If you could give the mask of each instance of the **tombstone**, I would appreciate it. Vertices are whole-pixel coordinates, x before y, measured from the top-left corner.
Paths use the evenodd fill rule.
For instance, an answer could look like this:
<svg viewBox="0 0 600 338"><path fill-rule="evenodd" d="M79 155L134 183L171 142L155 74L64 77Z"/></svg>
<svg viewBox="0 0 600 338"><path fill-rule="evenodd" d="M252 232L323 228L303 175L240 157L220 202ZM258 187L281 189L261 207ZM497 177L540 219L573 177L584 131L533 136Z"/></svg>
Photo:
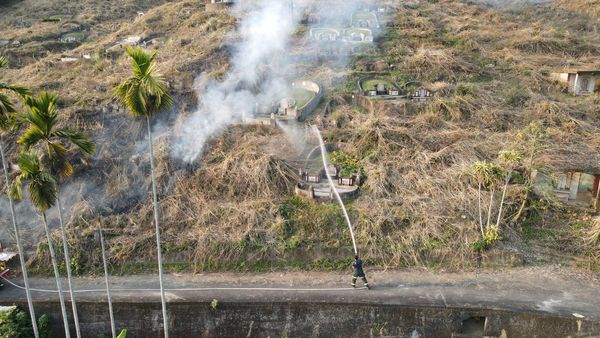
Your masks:
<svg viewBox="0 0 600 338"><path fill-rule="evenodd" d="M378 83L376 86L376 91L378 95L386 94L385 93L385 85L382 83Z"/></svg>
<svg viewBox="0 0 600 338"><path fill-rule="evenodd" d="M330 177L335 178L337 177L338 171L337 167L336 166L332 164L328 164L325 170L326 170Z"/></svg>
<svg viewBox="0 0 600 338"><path fill-rule="evenodd" d="M338 180L338 184L344 186L353 186L354 184L354 178L352 177L348 178L339 178Z"/></svg>
<svg viewBox="0 0 600 338"><path fill-rule="evenodd" d="M426 89L424 88L419 88L419 89L412 93L410 96L411 99L417 101L426 101L432 98L432 93Z"/></svg>
<svg viewBox="0 0 600 338"><path fill-rule="evenodd" d="M375 90L372 90L368 91L368 96L377 96L377 91Z"/></svg>
<svg viewBox="0 0 600 338"><path fill-rule="evenodd" d="M320 183L321 181L321 176L319 175L306 175L305 180L309 183Z"/></svg>
<svg viewBox="0 0 600 338"><path fill-rule="evenodd" d="M399 90L395 89L391 89L390 91L389 89L389 95L392 96L399 96L400 94L399 95Z"/></svg>

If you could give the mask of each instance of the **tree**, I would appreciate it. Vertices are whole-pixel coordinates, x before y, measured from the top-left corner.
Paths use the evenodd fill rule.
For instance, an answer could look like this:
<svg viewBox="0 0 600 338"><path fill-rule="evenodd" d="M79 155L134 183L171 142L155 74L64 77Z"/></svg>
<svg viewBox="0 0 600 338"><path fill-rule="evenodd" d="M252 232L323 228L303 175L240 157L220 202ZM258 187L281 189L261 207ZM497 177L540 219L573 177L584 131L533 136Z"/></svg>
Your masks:
<svg viewBox="0 0 600 338"><path fill-rule="evenodd" d="M522 154L520 152L513 150L509 151L505 151L500 153L499 158L501 164L506 173L504 185L501 200L497 219L496 223L496 227L499 227L503 210L503 206L506 194L507 188L509 184L513 173L517 166L522 162L523 158Z"/></svg>
<svg viewBox="0 0 600 338"><path fill-rule="evenodd" d="M70 176L74 173L74 169L68 158L70 148L74 147L86 157L95 152L95 145L85 133L72 128L58 128L58 122L57 95L42 92L38 97L25 97L25 103L29 111L24 115L23 120L27 124L27 128L17 143L22 144L26 152L34 147L41 148L44 154L42 163L46 166L51 175L59 178ZM71 262L66 231L64 221L61 201L57 192L57 203L64 256L67 273L67 277L77 337L81 337L77 309L72 286Z"/></svg>
<svg viewBox="0 0 600 338"><path fill-rule="evenodd" d="M478 185L478 202L479 222L480 230L483 237L484 235L483 219L482 204L482 193L481 195L483 185L487 174L486 173L488 169L488 163L485 161L477 161L472 164L470 171L470 175L474 178Z"/></svg>
<svg viewBox="0 0 600 338"><path fill-rule="evenodd" d="M515 221L521 218L524 213L533 185L533 178L535 158L538 153L545 148L544 142L547 137L547 131L541 121L537 120L529 123L529 125L517 134L517 139L521 141L524 147L524 152L527 158L524 165L527 174L525 177L526 183L525 196L524 196L520 207L513 219Z"/></svg>
<svg viewBox="0 0 600 338"><path fill-rule="evenodd" d="M494 163L490 163L486 161L477 161L472 164L470 171L471 175L477 183L478 187L478 200L479 222L480 230L482 234L482 237L485 236L485 228L489 227L491 220L491 216L493 205L493 200L497 184L500 176L502 176L502 169ZM487 213L487 221L484 228L483 220L482 191L485 187L490 190L490 200Z"/></svg>
<svg viewBox="0 0 600 338"><path fill-rule="evenodd" d="M132 76L127 79L122 83L114 88L115 95L122 104L125 105L133 117L140 117L146 119L149 145L154 215L155 231L157 246L157 255L163 320L165 337L168 337L169 332L168 327L168 321L163 284L162 251L161 247L158 204L156 182L154 170L153 147L152 141L151 124L150 120L153 115L169 108L172 104L173 100L167 91L166 84L162 76L159 72L155 62L156 52L147 53L140 48L127 48L126 52L131 57L131 62Z"/></svg>
<svg viewBox="0 0 600 338"><path fill-rule="evenodd" d="M23 97L29 94L29 90L23 86L10 85L6 83L0 82L0 152L5 182L6 193L8 193L9 184L9 178L3 146L2 134L11 130L14 124L14 116L16 110L10 99L5 93L11 92L19 95ZM20 236L20 232L17 224L13 201L10 195L8 194L9 205L19 257L25 288L34 337L39 338L39 333L35 313L33 305L24 253ZM5 68L8 64L8 59L0 54L0 68Z"/></svg>
<svg viewBox="0 0 600 338"><path fill-rule="evenodd" d="M18 200L22 200L22 188L23 184L27 183L31 204L37 208L42 217L48 243L48 247L55 276L66 338L70 337L69 327L64 297L54 248L51 237L46 215L46 211L52 207L57 202L57 188L55 178L50 174L42 170L39 159L38 154L34 152L24 152L19 157L18 162L18 166L21 172L15 179L12 184L10 193L12 198Z"/></svg>
<svg viewBox="0 0 600 338"><path fill-rule="evenodd" d="M494 163L490 163L485 180L490 190L490 200L488 208L488 215L487 219L486 228L491 225L491 220L493 205L493 200L495 193L498 184L504 176L504 172L501 167Z"/></svg>

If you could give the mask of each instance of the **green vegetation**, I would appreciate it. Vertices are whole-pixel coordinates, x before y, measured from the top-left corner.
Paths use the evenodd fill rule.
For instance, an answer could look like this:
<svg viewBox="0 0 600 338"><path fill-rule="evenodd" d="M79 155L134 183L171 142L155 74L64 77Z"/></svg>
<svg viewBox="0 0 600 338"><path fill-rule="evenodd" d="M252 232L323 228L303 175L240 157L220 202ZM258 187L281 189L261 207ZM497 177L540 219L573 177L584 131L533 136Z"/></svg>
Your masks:
<svg viewBox="0 0 600 338"><path fill-rule="evenodd" d="M335 151L330 154L330 159L333 164L340 168L340 175L343 177L349 177L356 173L360 173L361 169L361 163L358 157L341 151Z"/></svg>
<svg viewBox="0 0 600 338"><path fill-rule="evenodd" d="M33 332L31 320L27 313L15 307L9 307L0 312L0 337L7 338L29 338L33 336ZM40 338L51 338L51 332L48 324L49 320L47 315L42 315L38 320L39 334Z"/></svg>
<svg viewBox="0 0 600 338"><path fill-rule="evenodd" d="M378 79L370 79L366 81L362 84L364 90L366 91L375 90L377 85L380 84L384 84L386 90L391 88L395 88L391 81L377 78Z"/></svg>
<svg viewBox="0 0 600 338"><path fill-rule="evenodd" d="M291 95L294 99L296 102L296 108L302 108L315 97L315 93L311 91L299 88L294 88Z"/></svg>
<svg viewBox="0 0 600 338"><path fill-rule="evenodd" d="M600 261L597 248L600 227L583 212L533 192L535 169L553 177L574 165L584 167L595 165L590 154L600 147L597 94L575 98L549 76L555 65L571 64L573 68L594 64L593 54L600 48L598 33L593 30L597 17L575 15L582 1L560 1L534 8L523 6L510 11L479 7L467 2L425 1L396 8L374 49L352 56L348 67L327 61L300 64L294 77L313 78L324 83L333 106L330 117L320 116L321 109L306 122L319 125L327 141L351 152L331 155L346 177L358 171L365 175L358 198L350 203L350 213L363 254L373 263L383 267L438 266L455 269L470 268L477 264L477 250L489 249L502 240L528 257L566 255L589 262ZM0 35L23 44L5 47L15 66L2 71L2 83L21 82L37 90L45 88L61 94L59 129L76 127L92 135L105 135L110 142L98 148L103 152L88 160L70 151L67 157L74 170L87 165L75 178L95 182L105 198L101 214L95 205L76 205L76 215L67 226L73 274L101 273L93 230L100 225L106 229L110 269L115 273L154 271L158 252L172 257L187 257L189 261L164 266L165 271L269 271L273 269L347 269L348 235L337 207L293 199L290 194L297 181L297 159L291 159L277 128L234 125L207 141L200 162L188 167L171 159L168 142L157 137L153 156L135 156L146 127L114 108L111 87L118 83L117 95L132 114L148 120L162 109L151 91L172 92L179 104L165 119L172 122L198 105L192 92L193 70L201 69L212 79L223 79L231 68L223 41L238 21L225 11L208 13L195 1L129 3L115 2L112 6L65 4L62 10L78 20L47 25L32 19L33 27L14 29L13 18L27 18L27 10L38 18L55 13L34 1L27 9L10 6L0 20ZM430 102L378 101L358 109L350 98L360 78L377 78L412 89L422 86L436 92ZM160 35L149 50L160 49L160 57L149 51L138 57L105 50L118 40L145 32ZM143 89L140 77L122 78L124 61L133 60L132 70L148 73L147 63L161 66L165 86ZM36 271L52 272L48 244L43 240L31 262ZM89 28L89 40L75 51L72 45L47 40ZM56 59L71 52L93 54L93 62L60 63ZM154 209L159 210L162 250L154 251ZM24 111L20 94L2 87L14 110ZM303 91L292 94L300 107L314 95ZM294 47L302 48L305 25L294 32ZM14 149L15 134L3 134L7 149ZM151 157L156 184L144 174ZM157 203L143 194L154 185L157 189ZM478 172L468 170L476 163L483 165ZM14 151L7 160L14 163L18 154ZM364 87L373 88L377 83L368 81ZM141 9L146 15L132 20ZM363 12L354 18L369 19ZM66 251L57 247L59 257ZM519 246L523 239L531 245ZM67 141L63 146L76 149Z"/></svg>
<svg viewBox="0 0 600 338"><path fill-rule="evenodd" d="M217 308L219 303L217 299L213 299L210 304L210 307L212 311L216 311Z"/></svg>

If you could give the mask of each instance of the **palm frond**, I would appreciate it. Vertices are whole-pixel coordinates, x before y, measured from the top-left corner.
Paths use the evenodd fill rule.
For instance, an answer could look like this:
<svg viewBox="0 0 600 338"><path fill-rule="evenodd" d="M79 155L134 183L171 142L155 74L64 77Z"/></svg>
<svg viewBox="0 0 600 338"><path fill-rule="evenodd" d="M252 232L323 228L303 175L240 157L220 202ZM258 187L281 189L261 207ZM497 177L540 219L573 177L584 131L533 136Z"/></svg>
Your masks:
<svg viewBox="0 0 600 338"><path fill-rule="evenodd" d="M39 142L45 138L45 136L42 130L40 130L38 126L32 124L17 141L18 144L22 144L27 151L32 147L39 143Z"/></svg>
<svg viewBox="0 0 600 338"><path fill-rule="evenodd" d="M18 85L11 85L6 83L0 82L0 90L10 91L15 93L23 97L30 95L30 89L26 87Z"/></svg>
<svg viewBox="0 0 600 338"><path fill-rule="evenodd" d="M9 188L8 194L13 200L18 201L22 200L22 190L23 180L25 180L25 174L21 174L21 175L16 176Z"/></svg>
<svg viewBox="0 0 600 338"><path fill-rule="evenodd" d="M10 194L14 199L19 200L22 198L22 186L27 181L28 185L31 203L38 208L40 212L44 212L50 208L56 203L57 195L56 181L53 176L48 173L41 170L40 161L37 153L33 152L25 152L20 154L18 161L18 165L21 172L15 179L10 189Z"/></svg>
<svg viewBox="0 0 600 338"><path fill-rule="evenodd" d="M64 177L72 176L74 172L74 168L68 160L67 155L68 153L66 148L62 144L49 142L47 150L47 160L50 166L50 171Z"/></svg>
<svg viewBox="0 0 600 338"><path fill-rule="evenodd" d="M134 117L140 116L149 117L158 112L171 106L173 101L167 92L167 86L155 63L156 52L146 52L140 48L128 48L127 53L131 58L131 66L133 75L122 83L114 88L115 95L123 105L125 105Z"/></svg>
<svg viewBox="0 0 600 338"><path fill-rule="evenodd" d="M67 140L76 146L81 151L83 155L87 157L91 155L95 152L96 148L94 143L90 140L88 135L82 132L72 129L66 129L60 129L52 133L52 137L53 136Z"/></svg>
<svg viewBox="0 0 600 338"><path fill-rule="evenodd" d="M15 108L10 99L6 94L0 93L0 114L4 115L10 113L15 112Z"/></svg>
<svg viewBox="0 0 600 338"><path fill-rule="evenodd" d="M56 203L57 197L57 193L56 182L53 176L49 174L44 172L40 172L34 180L30 180L28 188L29 188L30 198L32 203L42 212L44 212L52 207Z"/></svg>
<svg viewBox="0 0 600 338"><path fill-rule="evenodd" d="M0 55L0 68L4 68L4 67L8 66L8 64L9 62L7 57L3 55Z"/></svg>

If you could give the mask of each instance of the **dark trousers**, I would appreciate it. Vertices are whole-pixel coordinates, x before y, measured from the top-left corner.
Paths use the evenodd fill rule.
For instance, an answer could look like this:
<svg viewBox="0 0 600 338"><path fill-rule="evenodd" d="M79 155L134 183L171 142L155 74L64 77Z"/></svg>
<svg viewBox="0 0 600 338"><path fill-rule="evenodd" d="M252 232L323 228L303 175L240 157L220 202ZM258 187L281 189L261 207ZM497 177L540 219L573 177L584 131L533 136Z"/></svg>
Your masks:
<svg viewBox="0 0 600 338"><path fill-rule="evenodd" d="M353 276L352 281L352 286L355 286L356 285L356 281L359 277L359 276ZM364 285L368 285L368 280L367 282L366 276L362 275L364 276L360 276L360 278L362 278L362 279L364 283Z"/></svg>

